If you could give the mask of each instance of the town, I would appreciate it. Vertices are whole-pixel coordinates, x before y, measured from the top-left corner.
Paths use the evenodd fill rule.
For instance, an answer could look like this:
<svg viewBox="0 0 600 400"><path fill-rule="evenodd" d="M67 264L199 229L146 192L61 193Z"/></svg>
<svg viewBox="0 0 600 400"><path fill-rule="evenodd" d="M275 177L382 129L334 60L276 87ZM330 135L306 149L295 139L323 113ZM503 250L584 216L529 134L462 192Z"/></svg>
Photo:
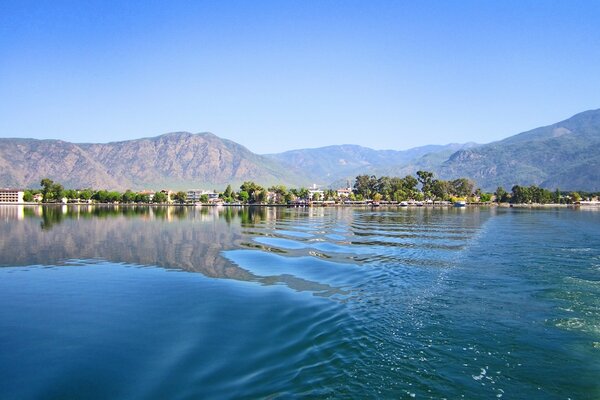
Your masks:
<svg viewBox="0 0 600 400"><path fill-rule="evenodd" d="M235 192L229 184L224 191L195 189L184 191L177 191L166 189L156 191L148 190L136 191L128 190L124 192L92 189L65 189L62 184L47 178L41 180L39 189L0 189L0 204L54 204L130 204L216 206L263 205L298 206L310 206L361 205L376 206L383 205L416 206L451 205L458 206L500 203L525 205L530 204L551 205L600 205L599 193L549 191L536 185L526 186L514 185L510 192L499 186L494 193L487 193L479 189L474 189L474 183L465 177L449 181L434 178L433 173L428 171L418 171L415 177L409 175L403 178L396 177L360 175L355 178L354 185L336 189L320 188L315 185L309 188L293 188L289 189L282 185L274 185L266 188L252 181L243 182Z"/></svg>

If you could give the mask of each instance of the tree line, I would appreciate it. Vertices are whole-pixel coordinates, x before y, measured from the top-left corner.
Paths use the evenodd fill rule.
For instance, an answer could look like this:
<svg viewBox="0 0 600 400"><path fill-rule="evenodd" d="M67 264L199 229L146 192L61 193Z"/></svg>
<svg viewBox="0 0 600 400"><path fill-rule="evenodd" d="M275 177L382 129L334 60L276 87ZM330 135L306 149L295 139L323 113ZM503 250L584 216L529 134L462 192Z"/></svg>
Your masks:
<svg viewBox="0 0 600 400"><path fill-rule="evenodd" d="M552 191L534 185L528 186L514 185L510 192L499 186L494 193L488 193L476 188L472 180L465 178L450 180L437 179L431 171L417 171L416 176L395 177L368 175L358 175L355 179L351 191L342 193L332 189L326 189L321 191L311 190L304 187L289 189L282 185L264 187L252 181L243 182L236 192L229 184L223 192L218 192L218 201L226 203L257 204L288 204L296 202L316 202L371 201L375 202L386 201L390 202L413 201L462 201L486 203L490 202L522 204L532 203L545 204L573 203L585 198L598 197L598 193ZM151 193L128 190L124 192L90 189L65 189L63 185L45 177L41 182L41 190L25 190L24 201L31 202L36 194L41 194L43 203L70 201L88 202L92 200L99 203L176 203L183 204L189 202L186 191L167 193L160 191ZM198 199L202 203L210 203L209 195L205 194Z"/></svg>

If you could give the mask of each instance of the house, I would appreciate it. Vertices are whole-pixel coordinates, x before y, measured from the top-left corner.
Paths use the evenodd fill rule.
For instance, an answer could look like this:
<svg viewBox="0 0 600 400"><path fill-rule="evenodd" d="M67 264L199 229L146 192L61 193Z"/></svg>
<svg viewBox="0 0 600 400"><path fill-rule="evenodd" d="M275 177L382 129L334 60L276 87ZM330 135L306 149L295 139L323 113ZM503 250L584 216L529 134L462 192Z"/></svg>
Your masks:
<svg viewBox="0 0 600 400"><path fill-rule="evenodd" d="M350 196L353 192L354 191L350 188L342 188L337 190L337 196L341 199L350 197Z"/></svg>

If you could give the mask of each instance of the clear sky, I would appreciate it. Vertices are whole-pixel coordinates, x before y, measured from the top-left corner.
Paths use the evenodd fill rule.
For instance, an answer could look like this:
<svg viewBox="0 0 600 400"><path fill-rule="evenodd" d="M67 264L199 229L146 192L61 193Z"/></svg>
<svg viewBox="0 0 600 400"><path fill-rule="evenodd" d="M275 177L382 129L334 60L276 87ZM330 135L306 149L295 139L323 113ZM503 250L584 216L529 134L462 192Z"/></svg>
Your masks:
<svg viewBox="0 0 600 400"><path fill-rule="evenodd" d="M105 142L146 137L174 131L209 132L237 142L258 153L349 143L377 148L404 149L420 145L473 141L484 143L567 118L575 113L600 107L600 1L443 1L304 0L250 1L80 1L0 0L0 137L54 138L77 142Z"/></svg>

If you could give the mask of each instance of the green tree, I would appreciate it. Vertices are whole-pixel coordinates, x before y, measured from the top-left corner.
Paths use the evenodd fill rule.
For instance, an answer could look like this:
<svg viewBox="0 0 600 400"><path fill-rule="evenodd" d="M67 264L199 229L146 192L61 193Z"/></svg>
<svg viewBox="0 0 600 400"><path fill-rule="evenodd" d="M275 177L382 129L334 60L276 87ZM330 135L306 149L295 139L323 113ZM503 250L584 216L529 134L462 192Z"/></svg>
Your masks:
<svg viewBox="0 0 600 400"><path fill-rule="evenodd" d="M79 192L79 198L86 201L91 199L93 194L92 190L90 189L84 189Z"/></svg>
<svg viewBox="0 0 600 400"><path fill-rule="evenodd" d="M303 200L308 200L309 196L309 190L306 188L300 188L297 193L297 197Z"/></svg>
<svg viewBox="0 0 600 400"><path fill-rule="evenodd" d="M112 203L118 202L122 197L122 195L120 192L114 191L110 191L107 195L107 202Z"/></svg>
<svg viewBox="0 0 600 400"><path fill-rule="evenodd" d="M153 201L155 203L166 203L167 201L167 195L164 193L159 191L154 194Z"/></svg>
<svg viewBox="0 0 600 400"><path fill-rule="evenodd" d="M496 200L497 203L506 202L508 199L508 193L502 186L498 186L495 192Z"/></svg>
<svg viewBox="0 0 600 400"><path fill-rule="evenodd" d="M418 182L422 184L421 189L425 197L430 197L431 195L433 179L433 173L428 171L418 170L420 171L417 171Z"/></svg>
<svg viewBox="0 0 600 400"><path fill-rule="evenodd" d="M33 200L33 195L31 191L28 190L24 191L23 200L23 201L28 202L32 202Z"/></svg>
<svg viewBox="0 0 600 400"><path fill-rule="evenodd" d="M74 200L79 198L78 193L76 190L72 189L68 189L64 191L64 197L65 197L70 200Z"/></svg>
<svg viewBox="0 0 600 400"><path fill-rule="evenodd" d="M238 193L238 197L241 202L246 203L247 203L250 197L250 195L244 190L242 190Z"/></svg>
<svg viewBox="0 0 600 400"><path fill-rule="evenodd" d="M450 196L453 189L451 184L447 181L443 180L437 180L437 179L432 182L431 187L431 192L435 199L443 200L447 200Z"/></svg>
<svg viewBox="0 0 600 400"><path fill-rule="evenodd" d="M451 185L453 194L460 197L464 197L471 196L473 192L474 185L472 181L466 178L459 178L451 181Z"/></svg>
<svg viewBox="0 0 600 400"><path fill-rule="evenodd" d="M134 202L136 198L136 194L130 190L128 188L123 194L121 200L124 203L130 203Z"/></svg>
<svg viewBox="0 0 600 400"><path fill-rule="evenodd" d="M519 185L515 185L512 189L511 199L511 203L518 204L527 204L532 202L532 198L531 193L528 187L524 187Z"/></svg>
<svg viewBox="0 0 600 400"><path fill-rule="evenodd" d="M231 185L228 184L225 190L222 195L223 201L230 203L234 201L234 194L232 190Z"/></svg>
<svg viewBox="0 0 600 400"><path fill-rule="evenodd" d="M557 188L555 191L552 199L553 203L558 204L562 203L561 202L561 197L562 197L559 189Z"/></svg>
<svg viewBox="0 0 600 400"><path fill-rule="evenodd" d="M275 186L271 186L268 190L276 195L274 200L275 202L280 204L286 202L286 197L288 193L288 191L286 187L282 185L273 185Z"/></svg>
<svg viewBox="0 0 600 400"><path fill-rule="evenodd" d="M362 196L363 197L367 198L370 196L371 188L371 178L367 175L360 175L355 178L354 191L357 194Z"/></svg>
<svg viewBox="0 0 600 400"><path fill-rule="evenodd" d="M140 193L137 193L135 196L135 202L138 203L150 203L150 200L149 195Z"/></svg>
<svg viewBox="0 0 600 400"><path fill-rule="evenodd" d="M41 179L43 202L47 202L60 201L64 195L64 189L62 185L53 181L53 180L47 178Z"/></svg>
<svg viewBox="0 0 600 400"><path fill-rule="evenodd" d="M182 191L178 191L174 196L174 200L179 203L181 204L185 203L187 199L187 195L186 193Z"/></svg>
<svg viewBox="0 0 600 400"><path fill-rule="evenodd" d="M480 197L480 201L485 203L490 202L492 198L492 194L488 193L482 193L478 196Z"/></svg>

